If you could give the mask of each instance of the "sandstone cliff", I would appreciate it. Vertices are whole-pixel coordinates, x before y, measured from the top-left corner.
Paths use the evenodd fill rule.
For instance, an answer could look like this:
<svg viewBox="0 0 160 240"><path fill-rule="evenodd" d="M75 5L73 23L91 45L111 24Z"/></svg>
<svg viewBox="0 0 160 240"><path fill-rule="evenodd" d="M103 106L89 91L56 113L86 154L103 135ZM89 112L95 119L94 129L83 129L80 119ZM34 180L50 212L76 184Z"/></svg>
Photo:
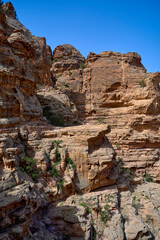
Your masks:
<svg viewBox="0 0 160 240"><path fill-rule="evenodd" d="M15 17L13 13L14 9L11 3L6 3L3 8L4 9L0 16L0 22L1 26L0 31L1 36L0 41L0 50L1 54L0 63L0 80L1 84L0 95L0 125L5 127L17 123L24 121L33 121L39 119L42 114L42 110L40 105L35 95L36 84L51 84L50 66L47 51L46 40L43 38L37 38L32 35Z"/></svg>
<svg viewBox="0 0 160 240"><path fill-rule="evenodd" d="M0 181L0 240L32 239L37 240L85 240L145 240L160 239L160 140L159 136L160 112L160 92L159 87L160 73L148 73L141 63L141 57L136 53L130 53L124 54L108 51L98 54L90 53L86 59L72 46L68 44L58 46L53 52L46 44L45 38L35 37L16 19L14 8L11 3L5 3L0 10Z"/></svg>

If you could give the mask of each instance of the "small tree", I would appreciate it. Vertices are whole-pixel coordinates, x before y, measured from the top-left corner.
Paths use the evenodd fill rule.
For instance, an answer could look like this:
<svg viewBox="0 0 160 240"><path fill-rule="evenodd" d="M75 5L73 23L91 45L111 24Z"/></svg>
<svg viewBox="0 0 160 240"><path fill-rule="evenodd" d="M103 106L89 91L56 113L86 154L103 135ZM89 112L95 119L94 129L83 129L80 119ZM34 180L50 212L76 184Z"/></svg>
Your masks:
<svg viewBox="0 0 160 240"><path fill-rule="evenodd" d="M38 178L41 172L41 169L37 167L37 163L36 159L26 156L21 159L19 169L23 172L27 174L36 182L38 181Z"/></svg>

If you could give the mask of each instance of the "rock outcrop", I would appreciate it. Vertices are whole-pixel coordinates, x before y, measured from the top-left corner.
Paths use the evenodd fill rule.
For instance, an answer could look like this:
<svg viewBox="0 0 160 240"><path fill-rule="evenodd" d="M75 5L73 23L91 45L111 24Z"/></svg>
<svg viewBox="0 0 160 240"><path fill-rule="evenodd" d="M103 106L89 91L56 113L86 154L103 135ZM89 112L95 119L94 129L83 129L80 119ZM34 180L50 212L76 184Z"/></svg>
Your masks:
<svg viewBox="0 0 160 240"><path fill-rule="evenodd" d="M81 55L79 51L77 50L72 46L68 44L64 44L66 45L61 45L57 47L56 48L53 52L54 56L53 63L51 70L54 80L55 78L56 85L60 87L61 88L65 87L67 83L67 85L69 89L71 88L73 92L81 92L82 82L83 84L83 78L82 73L83 73L82 69L84 65L85 58Z"/></svg>
<svg viewBox="0 0 160 240"><path fill-rule="evenodd" d="M105 123L110 124L112 130L109 136L109 138L117 153L117 158L122 159L126 167L134 171L138 176L137 181L148 173L159 182L159 155L160 157L159 147L160 141L156 133L159 131L160 114L160 90L159 86L160 80L160 73L147 73L146 70L141 63L141 57L135 53L122 54L109 51L107 52L103 52L99 55L92 53L89 54L82 68L74 70L70 76L68 74L68 70L62 72L61 77L57 76L56 86L62 89L62 86L60 85L61 79L65 78L65 82L71 87L65 90L65 91L75 105L78 111L78 115L81 120L92 124ZM81 83L77 81L77 78L82 79ZM76 84L76 90L72 83L72 82ZM56 69L56 64L52 66ZM141 161L138 160L140 156Z"/></svg>
<svg viewBox="0 0 160 240"><path fill-rule="evenodd" d="M0 59L0 124L1 127L7 127L21 122L30 121L34 121L38 119L42 116L42 110L40 105L36 97L34 92L37 84L47 84L52 85L51 77L50 72L50 65L48 57L47 50L46 42L45 38L37 38L32 35L16 18L14 13L14 9L11 3L6 3L3 7L0 17L0 50L1 54Z"/></svg>
<svg viewBox="0 0 160 240"><path fill-rule="evenodd" d="M124 54L108 51L98 54L90 53L86 59L72 46L68 44L57 46L52 55L51 47L47 46L45 38L35 37L17 20L13 5L7 2L0 9L0 181L0 240L45 240L83 240L142 240L160 240L160 234L160 170L160 140L159 136L160 112L160 73L148 73L141 63L141 57L136 53L130 53Z"/></svg>
<svg viewBox="0 0 160 240"><path fill-rule="evenodd" d="M159 221L160 221L158 208L159 204L156 198L160 199L160 189L158 184L144 184L135 189L131 188L127 191L120 193L116 187L112 187L102 188L94 192L85 194L82 196L74 195L61 202L53 203L46 209L46 214L44 218L43 211L41 211L37 214L36 219L33 220L32 225L34 225L37 230L35 234L38 239L42 239L46 231L48 235L48 239L52 239L52 237L57 235L62 239L99 239L108 240L125 239L129 240L136 239L159 239ZM40 232L41 225L45 227Z"/></svg>
<svg viewBox="0 0 160 240"><path fill-rule="evenodd" d="M43 109L43 115L44 115L48 118L49 122L55 125L62 126L68 126L78 124L79 120L78 119L78 113L77 109L75 105L70 99L65 92L60 91L55 89L56 88L45 88L43 87L38 90L36 90L36 94L39 101ZM66 86L64 86L64 89L66 89Z"/></svg>
<svg viewBox="0 0 160 240"><path fill-rule="evenodd" d="M104 186L112 185L116 182L117 174L115 155L114 151L106 136L110 131L109 127L103 125L97 126L86 125L84 126L53 129L39 128L35 129L26 127L12 133L3 133L0 137L1 183L1 198L2 200L0 205L1 209L1 229L12 237L16 234L19 236L27 235L29 226L30 219L40 207L46 207L46 202L55 201L75 193L83 193ZM33 180L26 175L21 169L21 163L24 158L28 158L30 155L30 159L37 159L37 165L41 170L40 174L30 169L31 177L35 179L34 172L39 178L39 183L33 183ZM24 215L22 221L21 218L22 211ZM17 216L15 221L15 211ZM29 210L29 215L26 214ZM7 234L2 234L3 237ZM13 195L13 198L9 197ZM2 239L0 233L0 239Z"/></svg>

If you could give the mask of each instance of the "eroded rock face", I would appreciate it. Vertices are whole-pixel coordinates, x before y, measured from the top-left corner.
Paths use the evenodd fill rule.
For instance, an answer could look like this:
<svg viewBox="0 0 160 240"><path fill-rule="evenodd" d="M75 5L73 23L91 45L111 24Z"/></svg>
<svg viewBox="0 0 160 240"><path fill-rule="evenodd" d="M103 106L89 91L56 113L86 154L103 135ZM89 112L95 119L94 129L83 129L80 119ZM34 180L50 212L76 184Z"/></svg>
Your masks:
<svg viewBox="0 0 160 240"><path fill-rule="evenodd" d="M71 45L69 44L63 44L65 45L61 45L57 46L53 52L53 58L54 62L53 69L54 73L58 73L63 71L76 69L79 68L81 63L84 63L85 58L84 58L78 50Z"/></svg>
<svg viewBox="0 0 160 240"><path fill-rule="evenodd" d="M92 124L106 123L110 124L112 130L109 136L109 138L117 153L117 159L121 159L125 163L125 167L129 168L137 174L137 178L135 181L139 182L141 178L147 174L149 174L159 182L159 147L160 142L157 136L155 138L155 133L159 131L160 111L160 92L159 87L160 77L160 73L147 73L145 68L141 63L141 57L136 53L131 53L123 54L107 51L100 54L90 53L81 70L81 68L71 71L70 77L67 70L61 72L61 76L57 75L57 80L56 85L65 92L76 106L79 118ZM65 89L60 85L61 79L65 79L65 84L68 84L70 88ZM141 161L138 160L140 156Z"/></svg>
<svg viewBox="0 0 160 240"><path fill-rule="evenodd" d="M105 240L160 240L160 215L159 208L160 190L159 186L160 178L160 150L159 128L160 118L160 92L159 87L160 73L147 73L141 62L140 56L136 53L122 54L108 51L98 54L90 53L86 59L72 46L68 44L58 46L52 54L50 47L46 45L45 38L35 37L22 25L17 20L12 3L6 3L0 16L0 172L0 239L5 240L30 239L37 240L50 239L62 240L66 239L79 240L89 240L94 239ZM65 127L56 127L55 120L63 117ZM42 119L42 111L49 121Z"/></svg>
<svg viewBox="0 0 160 240"><path fill-rule="evenodd" d="M155 122L159 122L160 118L160 92L159 87L160 77L160 73L148 74L140 62L140 56L135 53L122 54L110 52L103 52L97 56L90 54L87 59L87 67L84 71L84 92L86 92L85 109L88 115L88 119L94 122L106 122L110 124L112 129L109 138L111 142L116 148L118 157L124 161L126 167L133 169L138 176L143 176L147 173L149 173L159 181L159 166L158 162L159 156L159 149L157 143L159 141L155 135ZM144 123L148 121L148 125Z"/></svg>
<svg viewBox="0 0 160 240"><path fill-rule="evenodd" d="M21 239L24 234L28 240L27 236L34 236L34 232L31 225L29 229L29 223L34 216L35 212L40 208L45 208L49 202L54 202L59 199L61 199L75 193L81 193L90 191L96 188L108 185L113 185L116 181L117 173L115 158L115 153L106 136L110 130L108 126L94 126L87 125L85 126L73 127L54 129L51 128L47 130L44 126L41 130L38 128L22 128L12 133L4 133L0 135L0 156L1 200L1 226L0 239L4 238L9 239L17 235ZM39 180L38 183L34 183L32 179L21 170L21 163L26 155L37 160L37 165L41 170L38 176Z"/></svg>
<svg viewBox="0 0 160 240"><path fill-rule="evenodd" d="M11 3L6 3L3 7L3 11L0 17L0 44L1 42L0 50L1 54L0 59L0 127L7 126L24 121L31 121L36 120L41 117L42 113L41 107L34 93L35 88L37 83L42 84L50 84L51 86L50 67L47 52L46 42L44 38L35 38L16 18L14 13L14 9Z"/></svg>
<svg viewBox="0 0 160 240"><path fill-rule="evenodd" d="M72 46L68 44L64 44L66 45L61 45L57 47L56 48L53 52L54 57L52 66L51 71L55 80L56 84L57 87L58 85L61 89L62 88L67 84L69 89L70 88L71 88L73 92L81 92L82 85L83 79L82 73L83 73L82 69L84 64L85 59L77 49L76 49Z"/></svg>
<svg viewBox="0 0 160 240"><path fill-rule="evenodd" d="M78 112L75 105L65 93L61 91L54 89L56 88L52 88L46 89L47 88L42 88L38 90L37 89L36 94L38 99L43 109L44 115L46 115L48 118L50 124L61 126L66 126L75 125L79 123L78 118ZM64 88L66 89L65 85Z"/></svg>
<svg viewBox="0 0 160 240"><path fill-rule="evenodd" d="M148 183L139 186L135 189L131 187L128 191L120 193L116 187L117 186L102 188L96 191L82 195L75 195L71 196L65 200L50 205L46 208L45 217L43 211L39 211L36 215L36 217L30 225L35 227L37 231L33 234L40 240L47 234L49 240L54 236L56 240L58 235L60 239L68 238L73 239L94 239L107 240L126 239L130 240L137 239L154 239L158 240L160 236L159 229L159 205L157 198L159 199L160 189L159 184Z"/></svg>
<svg viewBox="0 0 160 240"><path fill-rule="evenodd" d="M97 117L102 117L106 118L108 114L109 115L118 115L141 114L154 115L158 114L160 109L159 102L159 98L160 94L158 90L159 74L147 74L145 69L140 61L141 59L139 55L135 53L122 54L111 52L104 52L97 56L99 56L94 62L90 61L91 56L89 55L87 59L87 67L84 71L84 90L86 93L86 109L88 113L94 114L96 112ZM89 92L91 92L91 97L89 97Z"/></svg>
<svg viewBox="0 0 160 240"><path fill-rule="evenodd" d="M106 136L110 133L110 128L103 124L95 126L88 124L80 126L61 128L46 127L42 126L28 127L23 127L11 133L3 132L0 136L0 175L1 181L0 190L1 200L0 204L1 210L1 226L0 239L43 239L45 235L49 239L62 239L67 236L73 239L90 239L96 236L100 239L139 239L159 239L159 195L160 193L159 184L153 183L142 182L138 185L131 185L132 178L137 178L120 165L119 168L115 158L115 152L112 147ZM21 162L25 155L37 159L37 166L41 168L41 172L38 179L38 183L33 182L32 178L20 170ZM126 187L126 180L128 180L128 190L123 191ZM51 165L56 170L51 172L50 169ZM124 178L121 184L118 182ZM60 155L61 160L57 159Z"/></svg>
<svg viewBox="0 0 160 240"><path fill-rule="evenodd" d="M109 185L114 183L116 179L116 170L114 173L115 161L115 155L111 145L105 135L110 131L108 126L94 126L86 125L82 126L70 127L64 129L46 130L40 132L36 131L29 133L27 143L25 143L27 153L31 156L36 158L35 153L39 155L41 151L48 154L51 161L55 162L55 151L52 151L54 141L58 141L62 142L59 146L59 150L62 156L62 160L61 167L65 171L65 165L63 168L63 163L68 157L72 160L74 165L76 165L76 178L74 181L76 191L88 191L98 187Z"/></svg>

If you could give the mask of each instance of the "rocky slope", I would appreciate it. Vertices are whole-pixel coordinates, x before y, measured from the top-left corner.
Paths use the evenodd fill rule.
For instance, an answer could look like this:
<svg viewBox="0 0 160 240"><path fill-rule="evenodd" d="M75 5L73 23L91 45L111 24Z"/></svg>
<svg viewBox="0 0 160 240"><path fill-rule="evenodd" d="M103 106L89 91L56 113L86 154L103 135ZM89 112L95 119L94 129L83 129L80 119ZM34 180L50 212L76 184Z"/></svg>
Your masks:
<svg viewBox="0 0 160 240"><path fill-rule="evenodd" d="M160 92L159 87L160 73L148 73L141 63L141 57L135 53L122 54L108 51L100 54L90 53L86 59L72 46L68 44L59 46L52 53L44 38L34 37L16 18L15 12L11 3L7 3L0 8L0 181L0 240L16 240L20 239L49 240L88 240L145 240L160 239L160 149L159 127L160 119Z"/></svg>

